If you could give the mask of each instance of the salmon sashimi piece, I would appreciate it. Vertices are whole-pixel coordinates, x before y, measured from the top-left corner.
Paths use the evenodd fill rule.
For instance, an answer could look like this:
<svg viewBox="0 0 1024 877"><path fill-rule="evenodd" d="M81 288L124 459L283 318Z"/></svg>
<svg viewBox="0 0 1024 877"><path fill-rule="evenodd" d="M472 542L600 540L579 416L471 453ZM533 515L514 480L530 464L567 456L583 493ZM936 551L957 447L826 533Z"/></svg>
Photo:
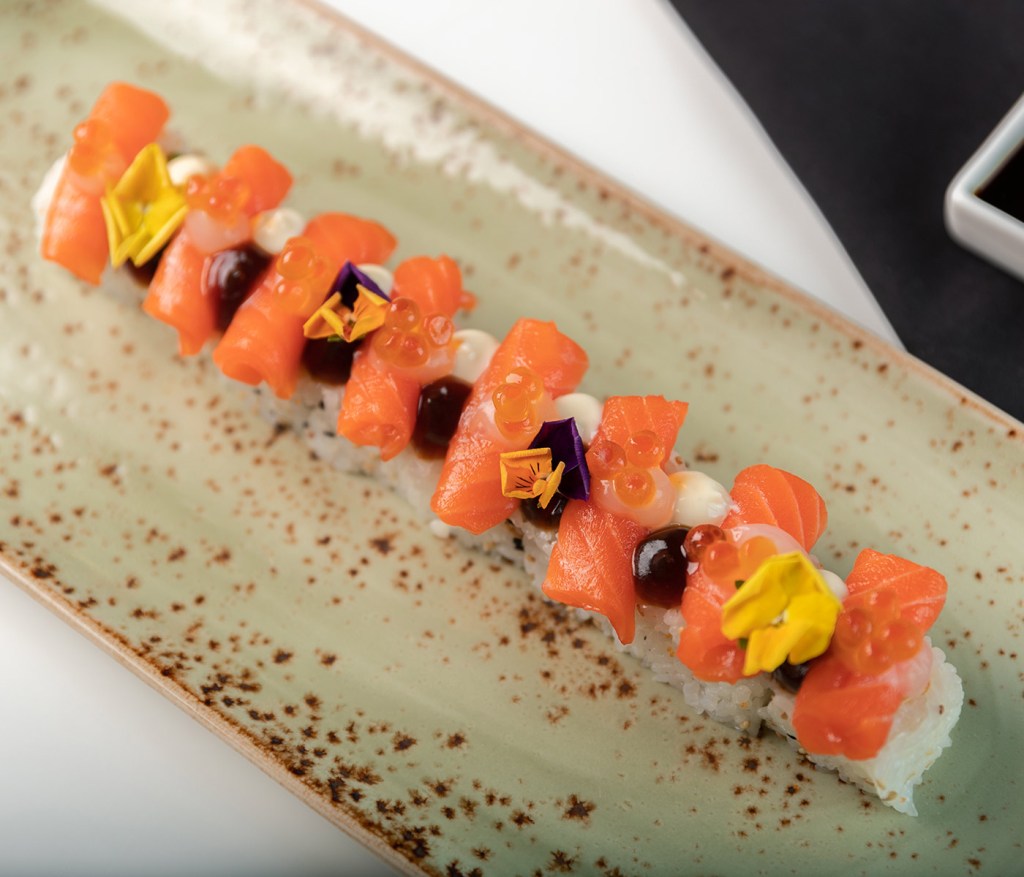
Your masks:
<svg viewBox="0 0 1024 877"><path fill-rule="evenodd" d="M249 216L277 207L286 197L292 186L293 179L288 169L263 148L255 145L243 145L232 154L221 170L224 175L243 180L249 189L248 200L244 209Z"/></svg>
<svg viewBox="0 0 1024 877"><path fill-rule="evenodd" d="M147 296L143 303L143 309L152 316L174 327L178 331L179 351L182 356L191 356L199 353L214 330L216 307L203 293L203 274L207 254L194 246L187 235L179 234L170 242L159 262Z"/></svg>
<svg viewBox="0 0 1024 877"><path fill-rule="evenodd" d="M575 607L597 612L609 619L622 643L629 644L634 638L636 594L632 560L635 547L649 532L649 528L593 501L588 502L574 500L568 504L559 523L558 538L552 554L543 590L550 599ZM644 431L654 431L665 450L661 462L670 454L687 411L686 403L667 400L661 396L616 396L606 400L592 447L605 440L624 446L632 435Z"/></svg>
<svg viewBox="0 0 1024 877"><path fill-rule="evenodd" d="M851 672L835 657L826 655L813 663L797 693L792 719L800 744L810 752L823 755L842 755L855 761L874 757L886 742L895 713L904 699L900 690L880 677L864 676Z"/></svg>
<svg viewBox="0 0 1024 877"><path fill-rule="evenodd" d="M632 565L633 549L648 531L637 523L606 511L589 502L574 499L568 502L562 514L557 541L551 555L543 588L546 597L559 603L599 613L608 619L622 644L632 643L635 633L635 611L636 599Z"/></svg>
<svg viewBox="0 0 1024 877"><path fill-rule="evenodd" d="M604 405L597 437L624 446L631 435L648 429L657 435L665 449L662 464L667 459L675 444L678 433L685 419L688 407L686 402L668 400L661 396L613 396L608 398Z"/></svg>
<svg viewBox="0 0 1024 877"><path fill-rule="evenodd" d="M204 279L204 270L207 258L215 252L196 239L187 218L185 227L169 244L159 264L143 304L143 309L151 316L173 327L179 334L179 352L183 357L198 354L217 330L219 302L209 292ZM286 195L291 185L291 174L265 150L255 146L242 146L231 156L219 175L220 180L239 180L246 188L247 194L239 209L244 218L277 206Z"/></svg>
<svg viewBox="0 0 1024 877"><path fill-rule="evenodd" d="M681 604L681 611L685 624L680 633L677 655L681 662L691 670L697 678L706 681L722 681L734 683L742 678L745 654L736 641L725 636L722 631L722 607L735 591L735 587L728 588L716 582L698 567L688 578Z"/></svg>
<svg viewBox="0 0 1024 877"><path fill-rule="evenodd" d="M402 376L399 370L390 367L379 359L370 348L364 348L355 355L350 378L345 386L345 392L337 426L338 433L357 445L379 447L382 461L392 459L408 445L414 430L421 386L419 381Z"/></svg>
<svg viewBox="0 0 1024 877"><path fill-rule="evenodd" d="M372 344L364 344L355 355L337 423L337 431L356 445L380 447L382 461L392 459L409 444L415 427L422 382L407 369L392 366L376 354ZM461 273L456 263L445 255L437 259L418 257L404 261L395 270L392 300L409 299L415 301L423 317L438 314L450 318L459 307L463 295Z"/></svg>
<svg viewBox="0 0 1024 877"><path fill-rule="evenodd" d="M113 82L106 87L97 100L90 114L90 118L102 120L109 126L118 149L128 162L145 146L155 141L170 115L167 105L160 96L152 92L124 82Z"/></svg>
<svg viewBox="0 0 1024 877"><path fill-rule="evenodd" d="M49 207L42 238L41 253L44 258L59 264L80 279L94 285L98 284L109 261L108 240L99 196L82 188L75 178L65 172L60 176Z"/></svg>
<svg viewBox="0 0 1024 877"><path fill-rule="evenodd" d="M520 319L512 328L475 384L461 415L458 428L451 441L439 481L431 502L432 510L447 524L461 527L478 534L502 522L515 510L518 501L502 495L499 459L502 452L526 449L532 436L520 442L502 441L479 430L479 421L493 405L493 394L513 370L524 368L536 372L552 399L574 390L588 366L587 355L582 348L558 330L555 324L529 319Z"/></svg>
<svg viewBox="0 0 1024 877"><path fill-rule="evenodd" d="M730 494L734 504L738 507L729 513L723 522L723 529L743 524L767 524L776 526L793 536L808 552L827 526L827 511L824 501L812 485L797 476L783 470L764 464L758 464L743 470L737 475Z"/></svg>
<svg viewBox="0 0 1024 877"><path fill-rule="evenodd" d="M308 237L302 236L290 240L248 298L242 303L213 353L213 361L227 377L255 386L265 381L278 398L288 399L294 394L300 373L302 352L306 342L302 326L324 301L335 276L332 260L324 257Z"/></svg>
<svg viewBox="0 0 1024 877"><path fill-rule="evenodd" d="M302 351L305 341L302 328L307 316L297 312L282 301L276 290L281 276L272 268L240 307L230 325L213 352L213 361L227 377L254 386L265 381L278 398L288 399L294 394L298 381ZM328 283L321 288L326 292Z"/></svg>
<svg viewBox="0 0 1024 877"><path fill-rule="evenodd" d="M897 596L900 608L900 617L925 631L932 626L943 608L948 588L946 578L933 569L893 555L888 555L866 548L858 556L846 582L849 593L847 604L855 604L872 592L882 588L893 591Z"/></svg>
<svg viewBox="0 0 1024 877"><path fill-rule="evenodd" d="M840 755L853 760L874 758L887 741L896 712L906 699L923 691L929 683L933 658L931 648L926 644L912 657L897 663L881 674L862 674L849 669L840 655L831 651L813 662L796 695L792 718L798 741L808 752L825 755Z"/></svg>
<svg viewBox="0 0 1024 877"><path fill-rule="evenodd" d="M392 298L404 297L414 299L424 314L440 313L452 317L462 304L463 296L462 276L459 267L451 258L444 256L435 259L423 256L406 259L395 270Z"/></svg>
<svg viewBox="0 0 1024 877"><path fill-rule="evenodd" d="M141 148L157 138L169 115L168 107L158 95L124 83L112 83L101 94L85 123L76 128L75 139L51 198L44 224L41 243L41 256L61 265L77 277L94 285L98 284L109 259L109 247L100 200L107 186L114 184Z"/></svg>
<svg viewBox="0 0 1024 877"><path fill-rule="evenodd" d="M388 260L397 245L397 241L387 228L377 222L347 214L332 212L319 215L308 221L303 233L314 245L320 254L331 263L337 273L347 260L357 265L362 263L382 264Z"/></svg>

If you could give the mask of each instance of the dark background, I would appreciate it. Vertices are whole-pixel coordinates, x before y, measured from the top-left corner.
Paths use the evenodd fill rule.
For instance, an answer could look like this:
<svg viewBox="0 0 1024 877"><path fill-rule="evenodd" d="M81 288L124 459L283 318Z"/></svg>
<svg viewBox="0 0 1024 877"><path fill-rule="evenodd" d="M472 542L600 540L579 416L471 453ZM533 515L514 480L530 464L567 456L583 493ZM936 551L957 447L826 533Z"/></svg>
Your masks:
<svg viewBox="0 0 1024 877"><path fill-rule="evenodd" d="M962 249L949 238L942 221L946 186L1024 91L1024 3L1019 0L786 0L774 3L763 0L670 0L677 11L744 98L832 226L909 351L1020 420L1024 418L1024 284Z"/></svg>

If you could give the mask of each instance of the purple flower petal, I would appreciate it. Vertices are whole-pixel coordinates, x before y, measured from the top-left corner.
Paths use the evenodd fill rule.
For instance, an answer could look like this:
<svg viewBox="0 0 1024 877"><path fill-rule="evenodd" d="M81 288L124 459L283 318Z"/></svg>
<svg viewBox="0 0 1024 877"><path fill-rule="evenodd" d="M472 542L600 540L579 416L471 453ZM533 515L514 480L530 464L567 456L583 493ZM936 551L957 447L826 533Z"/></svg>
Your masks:
<svg viewBox="0 0 1024 877"><path fill-rule="evenodd" d="M569 498L588 500L590 493L590 473L586 462L584 446L573 417L561 420L545 421L529 446L531 449L546 447L552 450L552 465L556 466L564 461L565 467L558 491Z"/></svg>
<svg viewBox="0 0 1024 877"><path fill-rule="evenodd" d="M328 297L336 292L341 294L341 304L350 309L354 308L358 295L357 286L361 285L371 292L387 301L391 300L371 278L351 262L346 261L340 270L331 287Z"/></svg>

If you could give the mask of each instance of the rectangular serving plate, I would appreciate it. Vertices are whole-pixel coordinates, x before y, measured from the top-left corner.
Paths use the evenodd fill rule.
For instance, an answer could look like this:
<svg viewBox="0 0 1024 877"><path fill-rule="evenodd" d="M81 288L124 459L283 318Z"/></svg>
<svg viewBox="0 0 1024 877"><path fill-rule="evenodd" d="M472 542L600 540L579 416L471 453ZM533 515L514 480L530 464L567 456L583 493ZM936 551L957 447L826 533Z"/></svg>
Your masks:
<svg viewBox="0 0 1024 877"><path fill-rule="evenodd" d="M30 593L95 640L331 820L410 873L530 873L557 868L613 873L894 872L962 867L1004 872L1019 856L1022 671L1021 425L631 194L336 16L305 4L275 4L253 17L242 4L132 4L130 25L75 3L5 8L0 41L23 86L5 89L1 105L13 136L0 220L9 258L0 268L0 410L3 568ZM590 627L541 602L520 572L424 534L413 511L369 480L325 471L292 436L275 434L206 363L176 359L167 330L38 260L30 244L30 195L103 84L114 78L133 80L166 96L177 132L221 161L241 142L259 142L292 168L298 181L291 202L305 213L334 208L377 218L396 232L401 256L446 252L458 258L481 303L471 322L500 336L520 314L553 320L588 349L593 363L583 388L599 394L657 392L692 403L679 445L684 457L727 483L742 466L763 460L797 472L820 488L832 522L817 550L825 565L845 573L861 546L892 551L946 572L952 595L934 633L964 678L969 701L949 751L918 790L919 819L902 817L809 767L776 738L751 739L702 719Z"/></svg>

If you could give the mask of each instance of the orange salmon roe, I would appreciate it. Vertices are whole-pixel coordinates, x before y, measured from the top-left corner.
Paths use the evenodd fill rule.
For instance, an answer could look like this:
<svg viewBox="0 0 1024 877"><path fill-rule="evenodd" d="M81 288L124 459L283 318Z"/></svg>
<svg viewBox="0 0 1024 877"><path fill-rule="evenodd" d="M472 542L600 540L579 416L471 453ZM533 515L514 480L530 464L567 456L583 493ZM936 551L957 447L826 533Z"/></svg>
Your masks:
<svg viewBox="0 0 1024 877"><path fill-rule="evenodd" d="M544 396L544 386L539 376L528 368L519 368L510 372L505 381L494 390L492 397L495 410L495 424L504 436L511 439L535 434L542 424L539 404Z"/></svg>
<svg viewBox="0 0 1024 877"><path fill-rule="evenodd" d="M231 226L239 222L250 199L251 193L249 186L243 181L235 177L220 175L207 176L196 174L189 179L186 186L186 201L190 210L201 210L221 225Z"/></svg>
<svg viewBox="0 0 1024 877"><path fill-rule="evenodd" d="M713 524L700 524L688 530L684 542L684 552L689 561L699 563L706 549L713 543L726 540L727 536L722 528Z"/></svg>
<svg viewBox="0 0 1024 877"><path fill-rule="evenodd" d="M397 368L415 368L428 362L434 352L447 346L451 341L454 329L450 319L442 314L434 314L424 317L418 304L411 298L401 297L395 299L388 308L383 326L374 335L373 343L375 352L384 361Z"/></svg>
<svg viewBox="0 0 1024 877"><path fill-rule="evenodd" d="M67 164L70 171L75 177L81 189L97 195L103 194L106 184L115 182L125 169L126 163L117 148L110 125L101 120L88 120L79 124L74 131L74 142L68 155Z"/></svg>
<svg viewBox="0 0 1024 877"><path fill-rule="evenodd" d="M923 630L911 622L901 619L899 601L893 592L881 589L849 598L837 622L832 645L833 652L846 667L856 673L867 675L879 675L895 664L913 657L919 650L923 641Z"/></svg>
<svg viewBox="0 0 1024 877"><path fill-rule="evenodd" d="M729 541L714 541L705 548L701 556L700 563L703 570L711 579L721 584L732 584L745 580L754 574L763 561L777 553L776 545L766 536L755 536L738 545Z"/></svg>
<svg viewBox="0 0 1024 877"><path fill-rule="evenodd" d="M651 503L658 489L651 471L660 465L665 449L659 437L651 430L642 430L629 436L624 446L608 440L598 439L588 452L587 458L592 478L611 482L618 500L630 508L641 508Z"/></svg>
<svg viewBox="0 0 1024 877"><path fill-rule="evenodd" d="M626 451L618 444L612 441L598 438L587 452L587 461L591 476L595 479L610 479L627 465Z"/></svg>
<svg viewBox="0 0 1024 877"><path fill-rule="evenodd" d="M302 237L291 238L275 260L274 269L279 278L274 286L274 292L288 300L292 310L297 314L306 316L318 306L329 283L328 275L329 265L318 253L309 239Z"/></svg>

